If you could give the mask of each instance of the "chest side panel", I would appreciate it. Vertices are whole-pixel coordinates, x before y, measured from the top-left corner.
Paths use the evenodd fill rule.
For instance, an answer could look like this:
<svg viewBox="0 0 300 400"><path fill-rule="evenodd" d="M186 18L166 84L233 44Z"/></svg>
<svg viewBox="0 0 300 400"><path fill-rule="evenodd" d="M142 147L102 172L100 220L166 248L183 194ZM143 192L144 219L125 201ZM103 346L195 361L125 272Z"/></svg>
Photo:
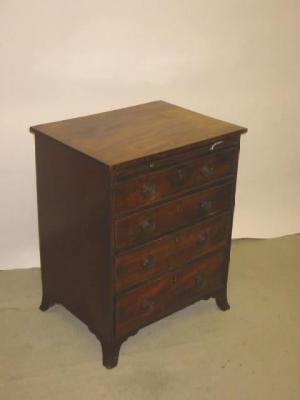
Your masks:
<svg viewBox="0 0 300 400"><path fill-rule="evenodd" d="M35 135L39 227L41 263L43 287L55 301L62 304L89 326L90 329L105 335L111 331L113 314L111 264L110 189L108 169L100 163L75 151L64 145L41 134Z"/></svg>

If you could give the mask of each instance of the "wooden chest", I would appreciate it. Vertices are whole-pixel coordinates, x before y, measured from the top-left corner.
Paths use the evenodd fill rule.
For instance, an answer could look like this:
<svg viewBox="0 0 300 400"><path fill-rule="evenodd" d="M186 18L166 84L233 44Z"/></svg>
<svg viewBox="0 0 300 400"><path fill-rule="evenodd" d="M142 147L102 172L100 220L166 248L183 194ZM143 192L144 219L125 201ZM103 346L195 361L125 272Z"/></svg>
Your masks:
<svg viewBox="0 0 300 400"><path fill-rule="evenodd" d="M221 311L229 308L226 293L240 136L247 129L178 107L161 100L119 110L35 126L30 129L35 133L38 207L41 264L43 296L40 308L44 311L56 303L60 303L86 324L101 342L104 365L108 368L116 367L121 343L141 328L200 299L214 298Z"/></svg>

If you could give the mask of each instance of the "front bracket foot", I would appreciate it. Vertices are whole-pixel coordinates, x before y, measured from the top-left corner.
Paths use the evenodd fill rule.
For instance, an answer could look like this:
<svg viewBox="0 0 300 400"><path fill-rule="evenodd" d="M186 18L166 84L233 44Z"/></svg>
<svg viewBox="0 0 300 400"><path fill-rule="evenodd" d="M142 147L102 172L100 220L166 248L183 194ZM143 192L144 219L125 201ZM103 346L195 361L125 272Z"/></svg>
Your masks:
<svg viewBox="0 0 300 400"><path fill-rule="evenodd" d="M111 369L117 366L118 362L119 355L120 349L122 342L121 340L111 340L101 339L100 341L102 348L102 358L103 364L107 369Z"/></svg>
<svg viewBox="0 0 300 400"><path fill-rule="evenodd" d="M216 302L217 305L220 310L225 311L230 309L230 306L228 302L227 295L226 293L222 293L215 298Z"/></svg>
<svg viewBox="0 0 300 400"><path fill-rule="evenodd" d="M44 312L45 311L46 311L51 307L55 305L55 301L54 301L48 297L43 295L41 303L39 307L40 310Z"/></svg>

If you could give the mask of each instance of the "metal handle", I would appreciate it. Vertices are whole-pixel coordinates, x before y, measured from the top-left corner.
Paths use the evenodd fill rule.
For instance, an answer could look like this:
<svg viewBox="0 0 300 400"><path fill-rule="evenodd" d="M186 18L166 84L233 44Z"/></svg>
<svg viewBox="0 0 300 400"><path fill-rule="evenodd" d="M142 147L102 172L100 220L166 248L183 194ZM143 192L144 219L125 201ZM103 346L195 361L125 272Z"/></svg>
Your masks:
<svg viewBox="0 0 300 400"><path fill-rule="evenodd" d="M152 309L154 305L154 300L150 299L145 299L142 305L142 311L148 311Z"/></svg>
<svg viewBox="0 0 300 400"><path fill-rule="evenodd" d="M205 231L205 233L202 233L199 237L197 243L200 246L204 245L208 239L208 235Z"/></svg>
<svg viewBox="0 0 300 400"><path fill-rule="evenodd" d="M202 287L204 285L205 279L204 275L200 273L195 277L195 283L198 288Z"/></svg>
<svg viewBox="0 0 300 400"><path fill-rule="evenodd" d="M156 185L154 184L144 184L143 189L143 194L146 196L151 196L155 194L156 190Z"/></svg>
<svg viewBox="0 0 300 400"><path fill-rule="evenodd" d="M147 220L149 219L142 221L142 228L144 232L153 232L155 230L156 226L156 225L155 221L151 220Z"/></svg>
<svg viewBox="0 0 300 400"><path fill-rule="evenodd" d="M183 183L185 179L185 168L178 168L174 171L173 169L171 175L171 179L175 185Z"/></svg>
<svg viewBox="0 0 300 400"><path fill-rule="evenodd" d="M149 168L153 169L155 166L155 164L152 160L149 164Z"/></svg>
<svg viewBox="0 0 300 400"><path fill-rule="evenodd" d="M182 212L183 210L183 208L181 204L178 204L176 208L176 213L178 214Z"/></svg>
<svg viewBox="0 0 300 400"><path fill-rule="evenodd" d="M212 200L203 200L200 205L202 209L206 212L209 212L211 210L212 206Z"/></svg>
<svg viewBox="0 0 300 400"><path fill-rule="evenodd" d="M152 255L150 255L144 259L143 263L143 267L144 269L148 269L154 266L155 262L155 257Z"/></svg>
<svg viewBox="0 0 300 400"><path fill-rule="evenodd" d="M211 145L210 149L208 150L213 151L215 148L216 147L222 144L223 143L223 139L222 141L218 141Z"/></svg>
<svg viewBox="0 0 300 400"><path fill-rule="evenodd" d="M201 171L202 175L206 176L204 177L209 177L213 172L214 171L214 167L210 165L205 164L202 168Z"/></svg>
<svg viewBox="0 0 300 400"><path fill-rule="evenodd" d="M181 181L184 177L184 173L182 169L180 167L176 172L178 180L179 180Z"/></svg>
<svg viewBox="0 0 300 400"><path fill-rule="evenodd" d="M117 267L117 273L118 277L121 277L126 274L125 273L124 269L119 267L118 269Z"/></svg>

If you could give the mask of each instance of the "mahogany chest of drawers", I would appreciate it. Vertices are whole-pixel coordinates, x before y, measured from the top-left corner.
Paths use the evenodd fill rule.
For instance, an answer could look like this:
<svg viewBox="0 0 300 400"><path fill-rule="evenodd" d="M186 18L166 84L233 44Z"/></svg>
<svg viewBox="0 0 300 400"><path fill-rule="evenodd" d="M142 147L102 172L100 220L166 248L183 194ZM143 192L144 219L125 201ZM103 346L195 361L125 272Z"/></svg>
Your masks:
<svg viewBox="0 0 300 400"><path fill-rule="evenodd" d="M245 128L199 114L162 101L157 101L133 107L31 127L35 134L38 207L41 266L43 294L40 309L44 311L56 303L60 303L87 325L101 342L104 365L108 368L116 367L121 343L146 325L202 299L214 298L219 308L224 311L229 308L226 293L240 136Z"/></svg>

